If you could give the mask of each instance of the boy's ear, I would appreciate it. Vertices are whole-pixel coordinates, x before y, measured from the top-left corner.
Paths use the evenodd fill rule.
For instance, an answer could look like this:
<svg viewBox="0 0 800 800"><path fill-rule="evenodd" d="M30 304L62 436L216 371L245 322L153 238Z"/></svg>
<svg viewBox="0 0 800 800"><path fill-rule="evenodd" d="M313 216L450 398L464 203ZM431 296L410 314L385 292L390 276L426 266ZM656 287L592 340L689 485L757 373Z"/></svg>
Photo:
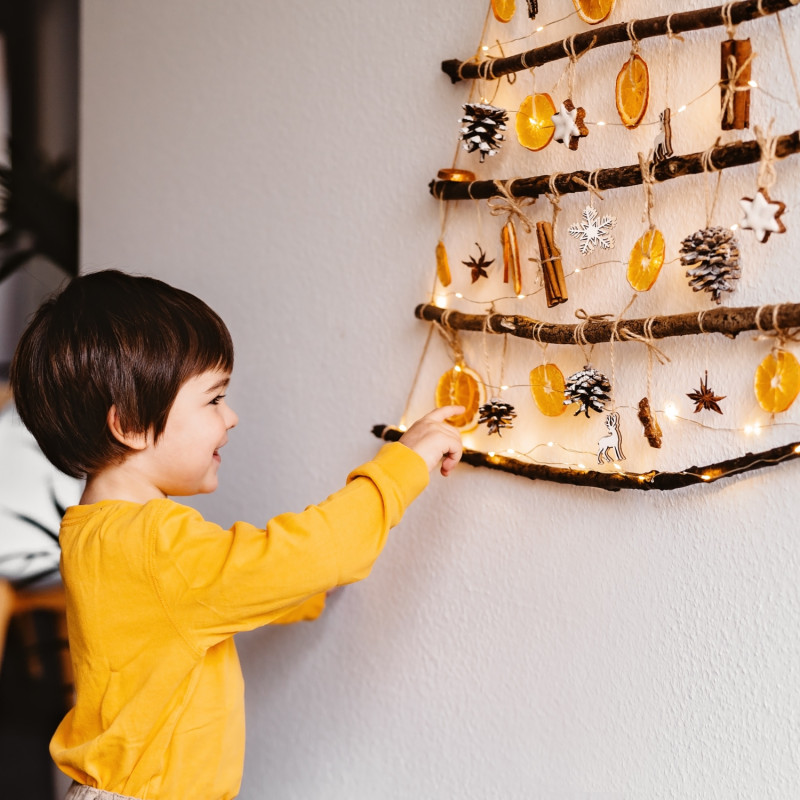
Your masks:
<svg viewBox="0 0 800 800"><path fill-rule="evenodd" d="M140 433L126 432L121 427L119 416L116 405L112 405L109 409L107 416L107 422L109 430L115 439L129 448L135 450L142 450L146 448L147 444L147 433Z"/></svg>

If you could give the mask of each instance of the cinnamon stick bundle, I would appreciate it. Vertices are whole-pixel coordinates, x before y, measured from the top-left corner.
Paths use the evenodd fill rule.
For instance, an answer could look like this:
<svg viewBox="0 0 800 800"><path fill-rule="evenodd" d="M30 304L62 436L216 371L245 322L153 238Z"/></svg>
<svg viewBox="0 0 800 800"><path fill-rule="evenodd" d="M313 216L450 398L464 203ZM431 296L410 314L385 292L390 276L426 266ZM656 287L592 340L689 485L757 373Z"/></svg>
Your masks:
<svg viewBox="0 0 800 800"><path fill-rule="evenodd" d="M749 127L750 91L752 48L750 39L738 40L730 39L721 42L721 95L722 117L721 126L723 130L741 130Z"/></svg>
<svg viewBox="0 0 800 800"><path fill-rule="evenodd" d="M552 224L546 221L536 222L536 228L546 301L549 308L564 302L568 299L568 294L562 265L560 252L556 246L554 240Z"/></svg>

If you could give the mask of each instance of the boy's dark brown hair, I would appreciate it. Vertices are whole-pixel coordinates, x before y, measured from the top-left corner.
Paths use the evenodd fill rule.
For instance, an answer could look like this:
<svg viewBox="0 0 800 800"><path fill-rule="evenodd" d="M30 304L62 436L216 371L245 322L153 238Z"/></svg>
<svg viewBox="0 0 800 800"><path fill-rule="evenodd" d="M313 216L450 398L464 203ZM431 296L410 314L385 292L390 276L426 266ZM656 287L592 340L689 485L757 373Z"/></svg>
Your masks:
<svg viewBox="0 0 800 800"><path fill-rule="evenodd" d="M24 424L31 431L45 456L58 468L72 477L86 477L123 460L130 450L110 433L107 422L108 410L115 404L123 431L133 433L152 433L156 441L163 432L172 403L185 381L209 369L233 370L234 353L230 333L221 318L200 299L154 278L133 276L114 270L85 274L71 280L63 290L40 306L18 343L10 368L10 379L15 405Z"/></svg>

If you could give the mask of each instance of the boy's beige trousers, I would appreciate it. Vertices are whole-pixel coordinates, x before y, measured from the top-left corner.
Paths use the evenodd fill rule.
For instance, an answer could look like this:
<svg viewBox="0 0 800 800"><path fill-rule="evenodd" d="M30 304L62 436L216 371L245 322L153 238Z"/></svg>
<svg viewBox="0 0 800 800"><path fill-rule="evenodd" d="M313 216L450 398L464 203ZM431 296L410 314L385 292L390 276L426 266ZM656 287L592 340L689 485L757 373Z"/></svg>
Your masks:
<svg viewBox="0 0 800 800"><path fill-rule="evenodd" d="M120 794L109 792L80 784L74 781L71 787L65 796L65 800L136 800L132 798Z"/></svg>

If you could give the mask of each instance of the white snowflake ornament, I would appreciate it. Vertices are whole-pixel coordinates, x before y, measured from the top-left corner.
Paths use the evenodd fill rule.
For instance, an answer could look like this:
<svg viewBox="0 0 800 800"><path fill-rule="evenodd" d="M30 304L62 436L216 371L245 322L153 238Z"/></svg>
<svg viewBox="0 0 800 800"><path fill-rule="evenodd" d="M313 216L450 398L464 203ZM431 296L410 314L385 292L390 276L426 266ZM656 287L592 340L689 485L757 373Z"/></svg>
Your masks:
<svg viewBox="0 0 800 800"><path fill-rule="evenodd" d="M615 227L617 221L615 217L608 215L598 218L598 211L590 204L582 213L583 221L572 225L568 230L569 234L580 241L580 252L585 255L590 253L598 246L604 249L613 249L616 241L609 231Z"/></svg>
<svg viewBox="0 0 800 800"><path fill-rule="evenodd" d="M785 211L785 204L778 201L772 201L765 189L759 189L754 198L740 198L740 204L745 214L740 224L740 228L753 230L761 243L766 242L771 233L784 233L786 229L783 223L779 218Z"/></svg>

